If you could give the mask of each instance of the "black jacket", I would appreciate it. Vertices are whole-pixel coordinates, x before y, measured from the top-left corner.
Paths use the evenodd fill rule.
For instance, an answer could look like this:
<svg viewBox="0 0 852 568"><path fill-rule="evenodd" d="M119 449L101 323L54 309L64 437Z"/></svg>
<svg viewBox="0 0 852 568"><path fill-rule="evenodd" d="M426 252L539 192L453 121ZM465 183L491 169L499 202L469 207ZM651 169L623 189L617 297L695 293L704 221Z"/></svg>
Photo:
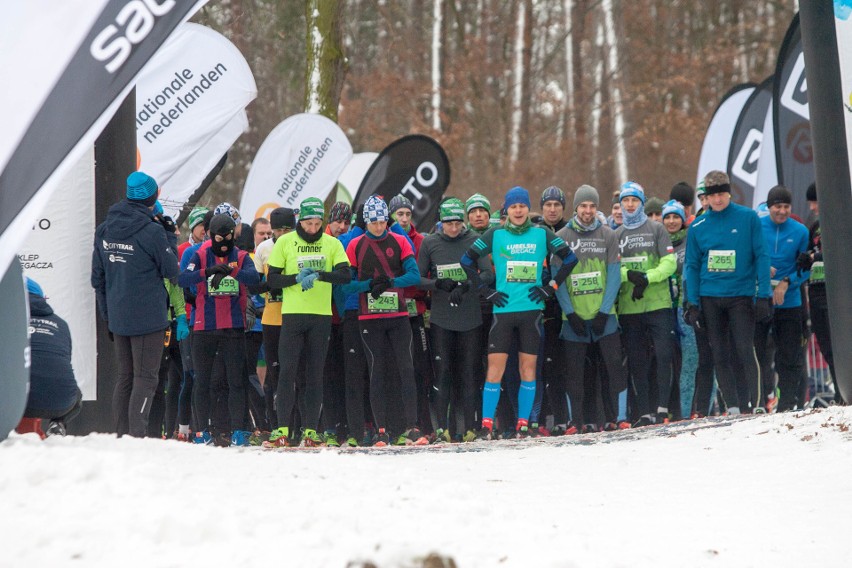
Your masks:
<svg viewBox="0 0 852 568"><path fill-rule="evenodd" d="M55 314L44 298L30 293L29 297L30 309L30 344L31 354L30 389L27 406L31 410L65 410L75 403L78 389L71 364L72 346L70 331L66 322Z"/></svg>

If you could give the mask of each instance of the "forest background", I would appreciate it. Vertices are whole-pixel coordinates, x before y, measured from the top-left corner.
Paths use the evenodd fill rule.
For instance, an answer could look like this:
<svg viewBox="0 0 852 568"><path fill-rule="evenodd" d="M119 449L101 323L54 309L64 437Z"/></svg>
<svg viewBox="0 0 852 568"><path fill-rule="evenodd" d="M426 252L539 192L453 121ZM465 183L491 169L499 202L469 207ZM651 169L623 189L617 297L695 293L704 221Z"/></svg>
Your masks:
<svg viewBox="0 0 852 568"><path fill-rule="evenodd" d="M798 6L798 1L747 0L348 0L221 0L207 4L192 20L224 33L241 51L255 74L259 97L247 108L250 127L230 150L226 166L199 203L212 204L227 200L238 203L252 160L267 134L285 118L306 110L306 65L310 45L307 21L330 9L334 13L341 57L333 70L339 91L338 122L357 152L378 152L400 136L419 132L435 138L449 154L452 175L447 194L465 198L478 191L498 205L507 189L521 184L537 197L546 186L557 185L571 195L577 186L588 182L600 190L603 210L608 210L605 196L629 178L642 184L648 194L667 199L671 186L682 179L694 185L702 140L715 108L729 88L744 82L758 83L774 73L779 47Z"/></svg>

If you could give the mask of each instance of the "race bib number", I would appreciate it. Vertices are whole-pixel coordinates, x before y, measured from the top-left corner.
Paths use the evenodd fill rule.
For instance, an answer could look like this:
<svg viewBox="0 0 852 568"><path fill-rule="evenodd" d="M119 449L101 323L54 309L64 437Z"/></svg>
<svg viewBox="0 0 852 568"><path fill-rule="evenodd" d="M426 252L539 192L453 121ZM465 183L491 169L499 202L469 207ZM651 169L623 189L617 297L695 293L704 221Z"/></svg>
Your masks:
<svg viewBox="0 0 852 568"><path fill-rule="evenodd" d="M437 274L437 278L444 279L448 278L458 282L467 281L467 276L464 270L459 263L451 263L453 264L436 265Z"/></svg>
<svg viewBox="0 0 852 568"><path fill-rule="evenodd" d="M512 283L535 283L539 277L537 272L538 262L534 261L507 261L506 281Z"/></svg>
<svg viewBox="0 0 852 568"><path fill-rule="evenodd" d="M643 256L633 256L631 257L622 257L621 262L623 266L630 270L646 271L646 266L647 257Z"/></svg>
<svg viewBox="0 0 852 568"><path fill-rule="evenodd" d="M297 258L297 265L298 269L309 268L319 271L324 270L326 265L326 259L325 255L310 255L308 256L302 256Z"/></svg>
<svg viewBox="0 0 852 568"><path fill-rule="evenodd" d="M736 252L733 250L710 250L708 256L708 272L734 272L736 267Z"/></svg>
<svg viewBox="0 0 852 568"><path fill-rule="evenodd" d="M399 297L397 292L392 292L386 291L377 298L373 298L371 294L367 293L368 312L372 314L385 313L394 313L399 312Z"/></svg>
<svg viewBox="0 0 852 568"><path fill-rule="evenodd" d="M416 302L414 299L408 298L406 300L406 305L409 317L415 317L418 315Z"/></svg>
<svg viewBox="0 0 852 568"><path fill-rule="evenodd" d="M602 272L598 271L583 273L571 274L572 295L584 295L602 292L603 288Z"/></svg>
<svg viewBox="0 0 852 568"><path fill-rule="evenodd" d="M823 261L817 261L812 264L810 275L810 283L821 283L825 282L825 269Z"/></svg>
<svg viewBox="0 0 852 568"><path fill-rule="evenodd" d="M239 284L237 280L230 276L225 276L221 281L218 287L213 287L212 281L215 275L208 278L207 282L208 286L208 294L211 296L234 296L239 294Z"/></svg>

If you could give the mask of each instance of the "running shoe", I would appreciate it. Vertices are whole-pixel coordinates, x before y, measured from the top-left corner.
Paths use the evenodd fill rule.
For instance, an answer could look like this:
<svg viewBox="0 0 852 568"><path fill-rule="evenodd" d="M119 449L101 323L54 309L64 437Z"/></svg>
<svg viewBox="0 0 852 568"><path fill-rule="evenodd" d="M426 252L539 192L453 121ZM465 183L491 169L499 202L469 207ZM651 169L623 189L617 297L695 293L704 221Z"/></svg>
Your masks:
<svg viewBox="0 0 852 568"><path fill-rule="evenodd" d="M617 422L608 422L603 426L603 431L608 432L616 431L620 429Z"/></svg>
<svg viewBox="0 0 852 568"><path fill-rule="evenodd" d="M629 429L632 427L629 421L625 420L622 420L618 422L618 429L620 430L624 430Z"/></svg>
<svg viewBox="0 0 852 568"><path fill-rule="evenodd" d="M289 434L289 427L281 427L272 431L269 436L268 440L262 442L262 446L267 448L282 447L290 447Z"/></svg>
<svg viewBox="0 0 852 568"><path fill-rule="evenodd" d="M563 424L564 425L555 425L550 431L550 436L561 436L565 435L567 430L567 426Z"/></svg>
<svg viewBox="0 0 852 568"><path fill-rule="evenodd" d="M340 447L340 442L339 442L336 434L331 432L325 432L323 436L326 446L331 447Z"/></svg>
<svg viewBox="0 0 852 568"><path fill-rule="evenodd" d="M655 424L654 418L649 414L641 416L637 421L633 423L632 427L635 428L643 427L653 425Z"/></svg>
<svg viewBox="0 0 852 568"><path fill-rule="evenodd" d="M666 424L670 423L670 418L668 412L657 412L655 418L655 424L659 425Z"/></svg>
<svg viewBox="0 0 852 568"><path fill-rule="evenodd" d="M597 425L593 423L588 423L590 424L584 424L582 428L582 434L584 434L597 433L599 430Z"/></svg>
<svg viewBox="0 0 852 568"><path fill-rule="evenodd" d="M237 430L232 433L230 441L230 445L235 446L249 446L250 444L251 432L241 430Z"/></svg>
<svg viewBox="0 0 852 568"><path fill-rule="evenodd" d="M305 428L303 430L301 439L300 443L300 447L320 447L325 445L322 437L313 429Z"/></svg>
<svg viewBox="0 0 852 568"><path fill-rule="evenodd" d="M183 442L191 442L191 434L187 433L183 433L179 431L175 431L171 439L176 441Z"/></svg>
<svg viewBox="0 0 852 568"><path fill-rule="evenodd" d="M578 434L580 430L579 429L576 424L575 425L572 421L567 427L564 433L564 435L573 435Z"/></svg>
<svg viewBox="0 0 852 568"><path fill-rule="evenodd" d="M198 444L208 445L212 444L212 437L209 432L205 430L201 432L196 432L193 438L193 443Z"/></svg>
<svg viewBox="0 0 852 568"><path fill-rule="evenodd" d="M486 426L484 426L476 432L476 440L485 441L489 441L494 439L493 429Z"/></svg>
<svg viewBox="0 0 852 568"><path fill-rule="evenodd" d="M231 435L227 432L220 432L213 436L213 445L217 447L229 447L231 444Z"/></svg>
<svg viewBox="0 0 852 568"><path fill-rule="evenodd" d="M346 441L346 446L349 447L358 447L359 443L357 439L353 437L349 437Z"/></svg>
<svg viewBox="0 0 852 568"><path fill-rule="evenodd" d="M66 430L65 426L62 421L55 420L51 420L48 427L45 431L45 437L56 436L66 436Z"/></svg>
<svg viewBox="0 0 852 568"><path fill-rule="evenodd" d="M531 433L528 426L524 425L516 430L514 437L516 439L525 439L530 437Z"/></svg>
<svg viewBox="0 0 852 568"><path fill-rule="evenodd" d="M427 437L423 435L421 431L416 427L412 427L405 431L404 436L406 440L405 445L428 445L429 441Z"/></svg>
<svg viewBox="0 0 852 568"><path fill-rule="evenodd" d="M270 432L267 431L255 430L252 434L249 439L249 444L253 446L261 446L265 441L269 440Z"/></svg>
<svg viewBox="0 0 852 568"><path fill-rule="evenodd" d="M462 439L463 442L472 442L476 440L477 438L477 433L472 430L467 430Z"/></svg>
<svg viewBox="0 0 852 568"><path fill-rule="evenodd" d="M442 429L439 428L435 433L435 438L433 443L437 444L446 443L451 443L452 441L451 436L448 430Z"/></svg>
<svg viewBox="0 0 852 568"><path fill-rule="evenodd" d="M380 428L376 434L374 443L372 445L376 447L385 447L390 445L390 437L386 432L384 428Z"/></svg>
<svg viewBox="0 0 852 568"><path fill-rule="evenodd" d="M777 394L774 392L769 395L771 398L767 397L767 402L765 406L766 412L770 414L777 412L778 400L779 400Z"/></svg>

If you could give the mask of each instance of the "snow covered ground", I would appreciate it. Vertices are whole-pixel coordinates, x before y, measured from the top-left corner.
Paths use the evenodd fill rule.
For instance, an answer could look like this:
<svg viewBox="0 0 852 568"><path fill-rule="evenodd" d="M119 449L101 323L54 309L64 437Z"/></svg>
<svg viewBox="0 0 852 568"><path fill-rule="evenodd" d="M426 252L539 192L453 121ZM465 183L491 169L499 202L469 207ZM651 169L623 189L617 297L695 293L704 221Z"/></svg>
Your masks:
<svg viewBox="0 0 852 568"><path fill-rule="evenodd" d="M202 447L156 440L117 439L106 434L39 441L34 435L14 435L0 445L0 566L224 566L359 566L369 560L380 568L420 566L430 552L453 558L459 568L517 566L553 567L770 566L852 566L849 539L852 486L846 480L852 468L852 407L826 410L752 418L706 429L669 428L666 437L649 433L637 440L608 434L498 443L486 451L457 453L412 449L396 454L287 451Z"/></svg>

